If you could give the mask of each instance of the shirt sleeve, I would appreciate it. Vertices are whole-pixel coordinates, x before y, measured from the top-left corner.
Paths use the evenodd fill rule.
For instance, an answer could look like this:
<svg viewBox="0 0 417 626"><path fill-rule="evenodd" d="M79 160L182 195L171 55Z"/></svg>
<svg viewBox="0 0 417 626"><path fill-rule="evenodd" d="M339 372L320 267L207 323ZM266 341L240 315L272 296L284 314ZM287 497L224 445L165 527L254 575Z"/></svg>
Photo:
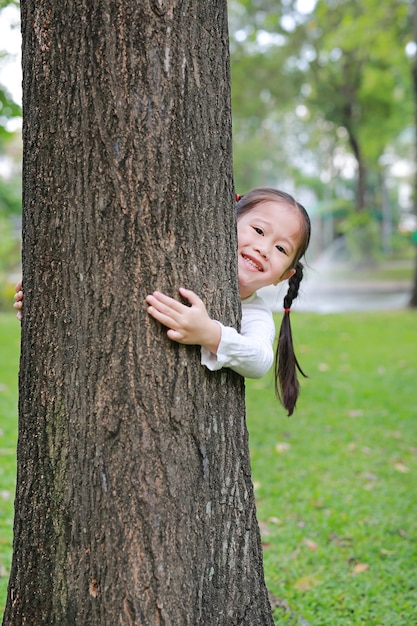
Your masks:
<svg viewBox="0 0 417 626"><path fill-rule="evenodd" d="M218 322L221 328L221 338L216 355L201 347L201 363L206 366L209 370L214 371L227 367L245 377L252 378L259 378L266 374L273 362L274 357L272 345L275 337L275 327L271 311L259 297L255 302L246 303L242 302L242 317L241 330L240 334L234 328L225 326Z"/></svg>

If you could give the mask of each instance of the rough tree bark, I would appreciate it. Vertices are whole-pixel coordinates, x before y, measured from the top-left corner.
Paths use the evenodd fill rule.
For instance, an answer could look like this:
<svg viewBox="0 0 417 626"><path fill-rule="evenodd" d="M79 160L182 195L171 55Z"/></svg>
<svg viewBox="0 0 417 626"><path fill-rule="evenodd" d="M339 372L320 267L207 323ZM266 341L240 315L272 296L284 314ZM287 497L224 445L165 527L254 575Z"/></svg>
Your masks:
<svg viewBox="0 0 417 626"><path fill-rule="evenodd" d="M273 625L263 574L260 539L256 520L245 423L243 380L229 371L210 374L199 363L199 349L172 344L158 325L147 316L143 298L156 287L174 295L181 284L195 290L205 301L211 314L237 326L239 318L232 174L227 21L226 0L23 0L21 4L23 41L24 181L23 269L25 296L20 375L18 475L15 509L14 550L4 625L70 626L161 625L182 626Z"/></svg>

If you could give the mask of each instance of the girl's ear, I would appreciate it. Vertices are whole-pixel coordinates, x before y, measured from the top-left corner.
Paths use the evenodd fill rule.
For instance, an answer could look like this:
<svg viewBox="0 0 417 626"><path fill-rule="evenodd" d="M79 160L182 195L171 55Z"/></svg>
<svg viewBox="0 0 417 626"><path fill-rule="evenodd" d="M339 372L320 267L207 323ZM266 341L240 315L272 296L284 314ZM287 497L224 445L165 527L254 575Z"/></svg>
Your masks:
<svg viewBox="0 0 417 626"><path fill-rule="evenodd" d="M291 268L279 277L274 283L275 286L279 284L280 282L284 280L288 280L296 273L296 269L295 268Z"/></svg>

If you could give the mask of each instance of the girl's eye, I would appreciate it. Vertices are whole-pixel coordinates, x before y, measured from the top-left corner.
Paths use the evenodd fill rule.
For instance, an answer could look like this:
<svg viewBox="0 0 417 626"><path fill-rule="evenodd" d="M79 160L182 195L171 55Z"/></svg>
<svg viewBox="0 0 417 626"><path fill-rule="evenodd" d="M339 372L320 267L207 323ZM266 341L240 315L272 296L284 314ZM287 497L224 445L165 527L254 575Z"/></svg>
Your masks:
<svg viewBox="0 0 417 626"><path fill-rule="evenodd" d="M285 249L282 246L278 245L276 247L278 251L286 255L287 255L287 253Z"/></svg>
<svg viewBox="0 0 417 626"><path fill-rule="evenodd" d="M261 228L257 227L253 227L256 232L260 235L263 235L263 230Z"/></svg>

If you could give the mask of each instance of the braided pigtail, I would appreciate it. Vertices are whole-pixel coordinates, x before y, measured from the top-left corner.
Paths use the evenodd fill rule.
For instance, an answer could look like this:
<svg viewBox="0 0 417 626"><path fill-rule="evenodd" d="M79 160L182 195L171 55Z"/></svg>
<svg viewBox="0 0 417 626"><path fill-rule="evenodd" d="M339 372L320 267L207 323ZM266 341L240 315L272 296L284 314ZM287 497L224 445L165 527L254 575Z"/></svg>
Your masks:
<svg viewBox="0 0 417 626"><path fill-rule="evenodd" d="M295 268L295 272L288 282L288 290L284 300L284 314L281 325L276 353L275 366L275 388L277 397L288 411L288 416L291 416L295 407L299 393L299 382L297 376L297 369L305 377L307 377L300 367L294 351L290 318L290 311L293 301L297 298L299 291L299 286L303 278L303 265L297 261Z"/></svg>

